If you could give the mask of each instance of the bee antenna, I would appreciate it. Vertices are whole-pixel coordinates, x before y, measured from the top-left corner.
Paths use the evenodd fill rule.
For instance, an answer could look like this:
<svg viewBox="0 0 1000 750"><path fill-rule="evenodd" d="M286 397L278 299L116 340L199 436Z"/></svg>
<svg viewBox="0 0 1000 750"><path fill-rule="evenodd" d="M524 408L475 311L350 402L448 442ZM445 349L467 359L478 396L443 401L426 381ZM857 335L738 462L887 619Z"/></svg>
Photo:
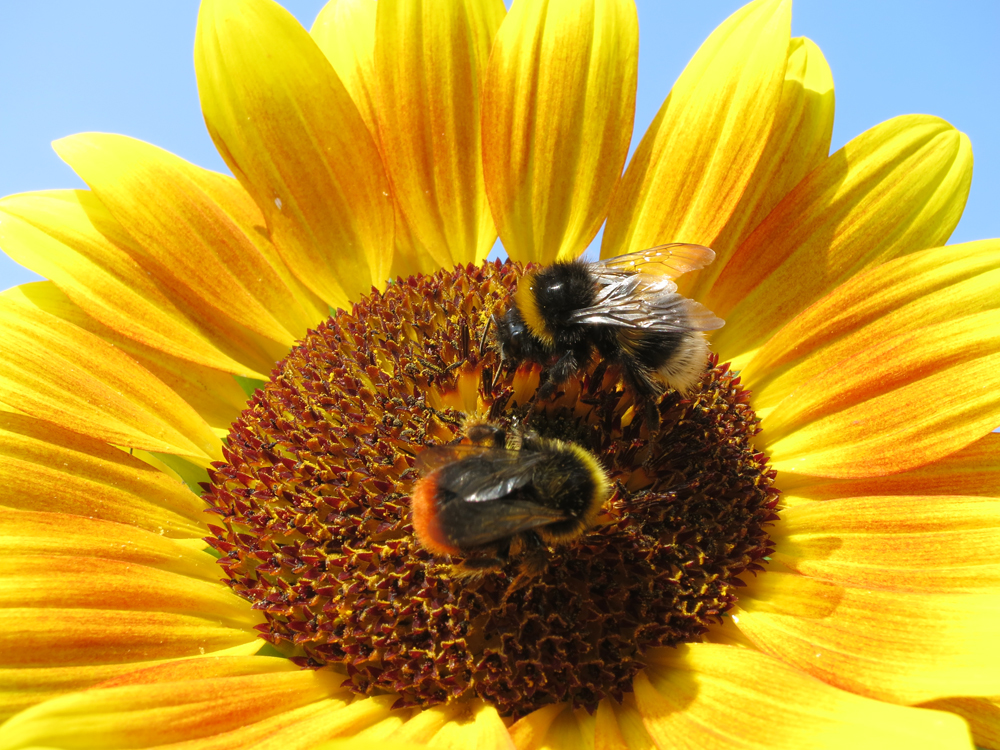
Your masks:
<svg viewBox="0 0 1000 750"><path fill-rule="evenodd" d="M484 356L486 349L488 333L492 325L498 325L495 314L491 314L487 320L480 342L479 349L480 357Z"/></svg>

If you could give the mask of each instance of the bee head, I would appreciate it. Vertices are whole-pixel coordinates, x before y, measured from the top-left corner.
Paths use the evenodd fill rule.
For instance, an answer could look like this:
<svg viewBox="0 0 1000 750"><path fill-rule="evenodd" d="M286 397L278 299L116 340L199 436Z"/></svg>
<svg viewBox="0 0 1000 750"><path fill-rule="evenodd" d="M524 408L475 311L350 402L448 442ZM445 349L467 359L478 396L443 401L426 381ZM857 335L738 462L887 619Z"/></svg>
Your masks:
<svg viewBox="0 0 1000 750"><path fill-rule="evenodd" d="M505 313L498 317L493 317L501 359L508 361L519 362L537 355L537 345L516 306L511 306Z"/></svg>

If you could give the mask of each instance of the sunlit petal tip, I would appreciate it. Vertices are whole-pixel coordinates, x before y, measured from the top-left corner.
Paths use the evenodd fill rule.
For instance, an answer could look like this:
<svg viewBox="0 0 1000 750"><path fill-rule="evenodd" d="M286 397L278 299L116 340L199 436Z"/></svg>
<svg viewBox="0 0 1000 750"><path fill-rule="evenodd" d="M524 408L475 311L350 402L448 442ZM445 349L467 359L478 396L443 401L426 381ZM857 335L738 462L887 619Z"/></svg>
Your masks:
<svg viewBox="0 0 1000 750"><path fill-rule="evenodd" d="M375 141L351 96L320 49L290 13L269 0L205 0L200 9L195 47L195 66L204 117L210 133L223 158L260 207L280 254L302 282L332 305L342 306L374 285L383 286L388 274L393 244L393 207L390 189Z"/></svg>
<svg viewBox="0 0 1000 750"><path fill-rule="evenodd" d="M851 276L886 261L945 243L959 220L971 185L972 155L967 138L942 119L922 114L896 117L861 134L824 161L785 196L741 244L708 292L704 303L727 320L727 327L713 337L713 348L738 367L785 322ZM825 268L823 275L814 272L818 264Z"/></svg>
<svg viewBox="0 0 1000 750"><path fill-rule="evenodd" d="M781 199L804 177L827 158L833 130L835 101L832 73L819 47L806 37L791 38L788 48L785 76L774 121L765 147L737 207L712 244L717 256L716 262L697 273L682 279L681 284L692 297L702 298L712 286L739 245Z"/></svg>
<svg viewBox="0 0 1000 750"><path fill-rule="evenodd" d="M791 2L784 0L751 3L734 13L713 32L688 64L641 141L613 198L602 244L602 258L632 252L670 241L693 242L711 246L733 214L760 160L777 113L783 87L790 37Z"/></svg>
<svg viewBox="0 0 1000 750"><path fill-rule="evenodd" d="M628 0L549 0L535 3L515 3L498 32L486 75L482 121L486 188L497 229L510 256L516 260L544 262L578 255L595 235L603 219L627 153L634 116L638 39L638 24L634 4Z"/></svg>
<svg viewBox="0 0 1000 750"><path fill-rule="evenodd" d="M374 57L377 0L330 0L320 11L310 29L310 34L328 59L351 96L373 137L378 142L378 125L376 115L376 87Z"/></svg>
<svg viewBox="0 0 1000 750"><path fill-rule="evenodd" d="M506 13L501 0L438 3L379 0L374 55L377 86L377 116L384 156L399 207L420 248L430 249L438 267L485 259L497 236L485 192L480 126L481 86L494 37Z"/></svg>

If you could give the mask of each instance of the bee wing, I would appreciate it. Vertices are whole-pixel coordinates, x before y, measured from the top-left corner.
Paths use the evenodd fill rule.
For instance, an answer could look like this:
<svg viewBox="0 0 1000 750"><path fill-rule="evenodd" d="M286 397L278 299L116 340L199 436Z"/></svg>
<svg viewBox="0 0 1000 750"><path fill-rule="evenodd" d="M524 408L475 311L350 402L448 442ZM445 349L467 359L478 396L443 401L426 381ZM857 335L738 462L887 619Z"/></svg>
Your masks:
<svg viewBox="0 0 1000 750"><path fill-rule="evenodd" d="M676 278L684 273L704 267L713 262L716 256L713 250L705 246L683 243L671 243L599 261L593 264L595 275L599 277L603 275L614 277L624 274L639 274L669 279Z"/></svg>
<svg viewBox="0 0 1000 750"><path fill-rule="evenodd" d="M597 324L664 332L683 332L715 330L723 326L725 322L701 304L673 291L665 292L640 285L637 290L621 298L615 297L575 311L570 316L571 322L578 324Z"/></svg>
<svg viewBox="0 0 1000 750"><path fill-rule="evenodd" d="M475 506L459 506L459 512L467 511L466 517L456 524L461 528L461 547L469 547L486 544L536 528L561 521L567 520L568 516L561 511L525 500L495 500Z"/></svg>
<svg viewBox="0 0 1000 750"><path fill-rule="evenodd" d="M532 481L534 468L544 459L542 454L529 451L510 450L473 445L460 444L425 448L417 457L416 467L424 475L447 466L451 466L448 477L448 488L466 502L486 502L500 499Z"/></svg>

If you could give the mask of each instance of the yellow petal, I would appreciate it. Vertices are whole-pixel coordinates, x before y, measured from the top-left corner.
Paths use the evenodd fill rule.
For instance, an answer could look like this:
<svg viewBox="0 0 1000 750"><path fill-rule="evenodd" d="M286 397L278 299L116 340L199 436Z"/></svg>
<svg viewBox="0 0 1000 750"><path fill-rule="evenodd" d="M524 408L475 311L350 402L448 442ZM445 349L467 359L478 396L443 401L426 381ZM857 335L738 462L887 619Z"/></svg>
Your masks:
<svg viewBox="0 0 1000 750"><path fill-rule="evenodd" d="M17 554L56 557L80 557L119 561L195 578L217 584L221 574L213 556L165 536L129 525L53 512L27 511L5 508L0 517L0 561Z"/></svg>
<svg viewBox="0 0 1000 750"><path fill-rule="evenodd" d="M376 116L376 89L374 56L377 0L330 0L319 12L309 32L332 66L357 107L374 140L378 143L378 124Z"/></svg>
<svg viewBox="0 0 1000 750"><path fill-rule="evenodd" d="M510 728L510 736L518 750L594 750L596 717L583 709L575 709L565 704L555 704L538 710L521 719Z"/></svg>
<svg viewBox="0 0 1000 750"><path fill-rule="evenodd" d="M734 615L739 627L759 649L776 656L789 665L853 693L896 703L912 704L954 695L987 696L1000 694L1000 594L948 594L845 587L834 611L825 617L803 616L755 609L754 599L742 599ZM790 600L784 610L796 606Z"/></svg>
<svg viewBox="0 0 1000 750"><path fill-rule="evenodd" d="M17 667L0 670L0 722L29 707L62 695L84 689L111 679L126 679L138 670L163 665L163 661L128 661L116 663L95 665L87 664L80 666ZM248 641L231 648L201 653L190 644L184 645L175 658L188 661L191 656L211 661L221 656L251 656L265 645L261 639L252 637Z"/></svg>
<svg viewBox="0 0 1000 750"><path fill-rule="evenodd" d="M195 46L195 66L203 112L214 142L234 174L260 207L279 252L298 278L332 306L344 306L374 285L381 288L387 278L393 245L393 207L388 183L375 142L344 85L310 36L287 11L269 0L207 0L201 4Z"/></svg>
<svg viewBox="0 0 1000 750"><path fill-rule="evenodd" d="M199 326L188 307L173 295L169 287L140 264L141 251L94 195L88 191L52 191L11 196L0 200L0 244L13 259L39 274L54 281L68 297L89 315L127 337L186 361L234 373L250 375L255 372L252 368L233 359L232 345L215 331Z"/></svg>
<svg viewBox="0 0 1000 750"><path fill-rule="evenodd" d="M819 479L804 483L788 483L789 474L779 475L778 482L782 492L782 502L787 506L811 501L853 497L895 495L952 495L1000 497L1000 434L989 433L964 448L941 459L908 471L887 476L842 480Z"/></svg>
<svg viewBox="0 0 1000 750"><path fill-rule="evenodd" d="M646 730L637 706L634 694L624 694L621 703L607 699L600 701L596 716L595 750L654 750L656 745Z"/></svg>
<svg viewBox="0 0 1000 750"><path fill-rule="evenodd" d="M967 727L959 717L943 712L903 707L875 701L831 687L778 660L755 651L714 644L690 644L676 649L634 680L636 700L647 729L659 748L689 748L693 750L752 748L771 750L810 748L870 748L877 750L892 747L938 749L971 747Z"/></svg>
<svg viewBox="0 0 1000 750"><path fill-rule="evenodd" d="M991 699L979 698L952 698L934 701L924 705L928 708L952 712L962 717L969 723L975 743L978 747L987 748L1000 748L1000 697Z"/></svg>
<svg viewBox="0 0 1000 750"><path fill-rule="evenodd" d="M94 438L77 434L25 415L0 412L0 482L6 489L2 502L5 506L28 510L41 510L99 519L132 526L169 537L198 537L204 534L204 503L178 480L171 478L122 451Z"/></svg>
<svg viewBox="0 0 1000 750"><path fill-rule="evenodd" d="M514 750L515 746L505 725L494 707L478 699L467 705L465 715L455 717L441 728L428 743L429 747L439 750Z"/></svg>
<svg viewBox="0 0 1000 750"><path fill-rule="evenodd" d="M156 747L197 740L198 748L249 747L253 741L262 743L253 747L308 748L324 737L317 727L346 706L348 694L338 687L343 675L300 670L286 659L255 657L230 657L213 660L194 660L152 668L98 688L48 701L18 714L0 728L0 746L3 750L36 746L121 748Z"/></svg>
<svg viewBox="0 0 1000 750"><path fill-rule="evenodd" d="M319 13L310 33L331 64L350 94L385 160L379 129L377 110L377 87L375 67L376 21L377 3L373 0L330 0ZM423 272L433 272L442 267L416 237L399 203L397 196L393 195L395 226L395 249L389 278L406 277Z"/></svg>
<svg viewBox="0 0 1000 750"><path fill-rule="evenodd" d="M461 706L456 703L435 706L415 713L408 721L393 734L393 742L410 742L424 744L430 740L461 710Z"/></svg>
<svg viewBox="0 0 1000 750"><path fill-rule="evenodd" d="M263 617L218 580L205 581L143 565L136 562L83 557L51 556L18 553L4 558L0 563L0 607L22 607L43 610L47 607L117 610L127 619L129 612L156 612L195 615L232 626L245 628L250 636L255 635L251 627L263 621Z"/></svg>
<svg viewBox="0 0 1000 750"><path fill-rule="evenodd" d="M227 435L231 424L246 406L247 396L236 380L227 372L179 359L157 348L151 348L104 325L88 315L49 281L22 285L8 292L9 296L24 300L35 307L93 334L129 355L144 368L181 397L221 436Z"/></svg>
<svg viewBox="0 0 1000 750"><path fill-rule="evenodd" d="M633 156L610 209L602 245L601 257L609 257L675 241L712 245L736 209L767 144L782 93L790 38L791 2L774 0L759 0L746 5L723 22L702 45L678 79Z"/></svg>
<svg viewBox="0 0 1000 750"><path fill-rule="evenodd" d="M743 195L729 220L712 244L717 258L709 267L682 278L691 297L700 298L719 275L736 248L786 194L804 177L828 157L834 118L834 90L832 73L820 49L808 38L794 38L790 41L784 81L773 126L764 149Z"/></svg>
<svg viewBox="0 0 1000 750"><path fill-rule="evenodd" d="M741 371L744 385L753 390L755 408L759 411L773 407L802 383L848 358L860 350L896 335L969 314L1000 307L1000 295L995 294L1000 282L1000 240L986 240L966 244L928 249L890 261L851 278L796 316L766 342Z"/></svg>
<svg viewBox="0 0 1000 750"><path fill-rule="evenodd" d="M806 504L781 511L781 522L771 536L777 548L773 557L807 576L852 586L932 593L1000 592L1000 499L950 496L905 496L897 497L858 497Z"/></svg>
<svg viewBox="0 0 1000 750"><path fill-rule="evenodd" d="M813 476L858 477L895 473L928 463L961 449L996 427L1000 404L1000 310L991 310L906 333L873 345L806 382L765 417L763 434L773 466L780 472L789 471Z"/></svg>
<svg viewBox="0 0 1000 750"><path fill-rule="evenodd" d="M378 5L375 62L378 91L377 115L384 157L397 201L419 245L428 249L437 268L473 261L480 262L486 257L497 238L484 186L480 121L480 87L495 34L505 14L502 0L458 0L446 3L381 0Z"/></svg>
<svg viewBox="0 0 1000 750"><path fill-rule="evenodd" d="M0 399L37 418L116 445L188 456L206 462L221 457L221 444L210 428L194 410L147 371L121 352L95 336L14 298L8 293L0 297Z"/></svg>
<svg viewBox="0 0 1000 750"><path fill-rule="evenodd" d="M815 169L778 204L739 247L702 302L728 322L712 341L723 360L733 360L758 348L783 324L829 291L865 269L903 255L944 244L959 220L971 183L972 153L967 137L939 119L919 114L894 118L857 137Z"/></svg>
<svg viewBox="0 0 1000 750"><path fill-rule="evenodd" d="M594 236L605 217L611 196L626 157L633 125L638 45L638 21L632 0L541 0L514 4L499 31L489 62L483 96L483 152L486 188L497 229L509 256L517 260L546 262L579 255Z"/></svg>
<svg viewBox="0 0 1000 750"><path fill-rule="evenodd" d="M22 668L56 666L80 666L130 662L142 662L190 656L244 644L256 638L246 623L235 624L201 616L169 612L49 607L42 608L0 608L0 658L5 666Z"/></svg>
<svg viewBox="0 0 1000 750"><path fill-rule="evenodd" d="M89 132L55 141L56 152L83 178L120 224L146 250L142 260L171 282L171 290L181 303L202 310L204 317L224 328L236 324L273 343L270 350L279 355L318 320L318 310L299 295L295 286L287 283L286 271L268 243L258 235L262 217L244 190L230 177L199 168L170 153L129 137Z"/></svg>

